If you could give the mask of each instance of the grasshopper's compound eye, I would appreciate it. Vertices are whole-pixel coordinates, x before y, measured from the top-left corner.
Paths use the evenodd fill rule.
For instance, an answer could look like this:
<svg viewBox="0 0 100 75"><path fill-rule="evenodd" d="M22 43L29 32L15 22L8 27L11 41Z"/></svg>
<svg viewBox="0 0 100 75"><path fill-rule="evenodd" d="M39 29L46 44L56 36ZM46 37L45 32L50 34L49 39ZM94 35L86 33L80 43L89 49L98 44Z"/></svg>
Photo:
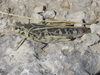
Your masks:
<svg viewBox="0 0 100 75"><path fill-rule="evenodd" d="M15 26L14 31L18 33L20 32L20 29L19 28Z"/></svg>
<svg viewBox="0 0 100 75"><path fill-rule="evenodd" d="M15 30L17 30L19 28L15 26Z"/></svg>

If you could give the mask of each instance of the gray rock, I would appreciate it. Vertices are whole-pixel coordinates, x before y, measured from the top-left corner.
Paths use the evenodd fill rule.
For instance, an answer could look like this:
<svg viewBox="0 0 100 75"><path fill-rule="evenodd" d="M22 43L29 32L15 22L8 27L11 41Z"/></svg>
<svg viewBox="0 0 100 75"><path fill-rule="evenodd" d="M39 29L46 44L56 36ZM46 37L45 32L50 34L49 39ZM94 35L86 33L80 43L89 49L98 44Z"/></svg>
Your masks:
<svg viewBox="0 0 100 75"><path fill-rule="evenodd" d="M90 12L86 12L85 16L84 20L85 18L86 23L91 22L93 22L95 19L95 12L89 9L86 10Z"/></svg>
<svg viewBox="0 0 100 75"><path fill-rule="evenodd" d="M52 10L50 11L45 11L47 12L43 13L43 17L46 19L51 19L55 17L56 13L56 12Z"/></svg>
<svg viewBox="0 0 100 75"><path fill-rule="evenodd" d="M14 50L16 46L15 44L17 44L17 42L21 40L21 38L14 35L10 36L6 36L5 38L5 36L2 38L0 38L0 45L1 43L0 47L0 51L1 50L4 52L0 52L0 59L3 59L1 60L0 61L0 66L1 64L0 69L2 69L2 72L3 74L6 73L9 75L15 74L18 75L23 74L21 75L25 74L24 75L26 74L24 73L25 71L27 75L28 73L28 69L32 71L30 72L34 72L31 74L37 75L35 74L39 71L40 65L39 67L39 63L35 63L36 61L34 63L34 60L38 60L37 61L39 60L35 58L34 55L35 55L34 52L34 47L30 49L29 49L31 44L31 46L33 46L36 44L32 43L29 45L28 42L29 44L28 40L25 44L25 41L24 44L16 51L14 51ZM27 49L22 49L25 48ZM32 51L27 51L30 50ZM25 45L26 43L26 47ZM34 69L33 67L34 65ZM31 53L28 53L29 52ZM28 66L25 66L26 65Z"/></svg>
<svg viewBox="0 0 100 75"><path fill-rule="evenodd" d="M38 6L40 7L35 7L34 9L34 13L38 14L39 13L43 12L44 10L45 8L46 10L45 6Z"/></svg>
<svg viewBox="0 0 100 75"><path fill-rule="evenodd" d="M25 5L21 5L18 7L22 10L27 7Z"/></svg>
<svg viewBox="0 0 100 75"><path fill-rule="evenodd" d="M28 16L29 12L28 14L28 9L24 8L23 7L21 14L23 16Z"/></svg>
<svg viewBox="0 0 100 75"><path fill-rule="evenodd" d="M2 2L2 0L0 0L0 5Z"/></svg>
<svg viewBox="0 0 100 75"><path fill-rule="evenodd" d="M12 3L17 4L17 2L20 0L11 0Z"/></svg>
<svg viewBox="0 0 100 75"><path fill-rule="evenodd" d="M94 33L87 33L89 34L84 34L81 38L81 40L85 43L83 44L89 46L94 44L97 43L100 39L98 35Z"/></svg>
<svg viewBox="0 0 100 75"><path fill-rule="evenodd" d="M91 8L96 8L97 6L96 2L94 2L96 1L92 2L91 6L93 7Z"/></svg>
<svg viewBox="0 0 100 75"><path fill-rule="evenodd" d="M3 19L1 19L0 22L0 30L6 26L7 24L7 18Z"/></svg>
<svg viewBox="0 0 100 75"><path fill-rule="evenodd" d="M93 25L90 25L91 33L98 33L96 34L100 35L100 25L95 24L91 24Z"/></svg>
<svg viewBox="0 0 100 75"><path fill-rule="evenodd" d="M34 13L30 16L33 18L38 20L30 20L31 23L39 23L41 19L41 22L43 20L43 16L39 15L41 14L36 14Z"/></svg>
<svg viewBox="0 0 100 75"><path fill-rule="evenodd" d="M67 17L69 12L67 11L69 10L61 9L60 9L58 13L57 11L57 14L54 18L59 21L64 21L65 20L66 22L66 17Z"/></svg>
<svg viewBox="0 0 100 75"><path fill-rule="evenodd" d="M29 19L22 18L20 17L16 17L10 16L3 14L0 13L1 18L0 23L0 33L2 34L1 31L2 28L5 28L2 30L3 34L7 32L7 36L6 33L5 36L0 38L0 74L3 75L95 75L100 69L100 51L99 47L100 43L99 39L100 35L99 23L91 25L87 25L90 26L92 33L86 34L82 36L84 37L77 38L74 40L69 40L65 39L57 40L56 38L54 43L49 43L44 49L45 52L42 51L40 46L42 46L44 45L38 42L26 40L20 47L17 51L14 51L17 45L17 43L23 38L12 34L9 29L15 22L28 23L29 21ZM100 9L100 0L68 0L69 1L70 9L67 9L66 6L68 5L67 0L1 0L3 2L1 3L0 4L0 11L7 12L8 9L11 9L11 14L21 15L30 17L42 20L44 16L42 16L36 13L41 13L39 12L45 13L48 12L47 15L45 18L48 19L53 18L60 21L67 21L67 17L70 21L81 22L83 18L86 22L94 21L95 13L96 11L99 15ZM31 23L38 23L39 21L34 20L30 20ZM82 26L82 24L75 24L75 26ZM44 6L46 6L46 10L44 11L43 5ZM57 15L54 14L54 10L55 11ZM62 6L65 6L65 8L60 7ZM48 13L49 9L51 11L49 12ZM50 13L53 10L52 14ZM37 5L36 6L36 7L33 6ZM98 20L99 22L99 17Z"/></svg>
<svg viewBox="0 0 100 75"><path fill-rule="evenodd" d="M23 0L27 2L28 1L30 0Z"/></svg>
<svg viewBox="0 0 100 75"><path fill-rule="evenodd" d="M89 6L92 2L94 0L75 0L79 6L84 7Z"/></svg>
<svg viewBox="0 0 100 75"><path fill-rule="evenodd" d="M38 46L37 48L36 43L26 40L22 46L21 44L21 46L17 51L13 51L15 45L21 38L14 35L10 35L12 36L5 36L2 38L0 38L0 51L0 69L1 67L0 71L3 74L14 75L12 74L19 75L38 75L56 75L54 74L61 75L79 75L85 75L94 74L96 70L96 64L98 64L97 61L97 56L89 52L88 53L89 49L85 50L84 54L82 56L81 53L80 46L75 46L75 43L74 45L73 41L68 41L66 44L66 41L58 43L53 44L49 44L49 47L45 48L45 53L40 53L36 50L38 50ZM68 50L69 54L63 53L65 49L67 52ZM78 45L82 44L80 43L76 45ZM68 44L68 47L64 47L67 46ZM78 47L80 48L75 48ZM77 41L76 42L77 44Z"/></svg>
<svg viewBox="0 0 100 75"><path fill-rule="evenodd" d="M7 18L9 19L6 18L4 18L0 20L0 33L3 34L8 35L10 31L11 34L12 30L12 25L14 24L11 24L11 19Z"/></svg>
<svg viewBox="0 0 100 75"><path fill-rule="evenodd" d="M100 43L98 43L92 46L90 46L90 48L94 54L95 53L100 54Z"/></svg>
<svg viewBox="0 0 100 75"><path fill-rule="evenodd" d="M80 11L81 12L78 12L71 14L67 16L67 21L68 21L81 22L82 24L82 19L84 19L85 15L85 13ZM81 24L74 24L74 26L84 26Z"/></svg>
<svg viewBox="0 0 100 75"><path fill-rule="evenodd" d="M60 1L64 1L62 0L57 0Z"/></svg>

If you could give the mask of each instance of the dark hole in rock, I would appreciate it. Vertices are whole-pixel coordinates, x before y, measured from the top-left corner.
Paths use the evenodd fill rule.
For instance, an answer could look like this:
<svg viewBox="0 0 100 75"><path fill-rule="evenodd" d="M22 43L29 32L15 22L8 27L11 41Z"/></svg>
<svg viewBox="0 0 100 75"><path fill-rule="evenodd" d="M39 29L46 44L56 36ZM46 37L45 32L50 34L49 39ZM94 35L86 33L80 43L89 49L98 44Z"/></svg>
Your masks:
<svg viewBox="0 0 100 75"><path fill-rule="evenodd" d="M100 70L99 72L94 75L100 75Z"/></svg>

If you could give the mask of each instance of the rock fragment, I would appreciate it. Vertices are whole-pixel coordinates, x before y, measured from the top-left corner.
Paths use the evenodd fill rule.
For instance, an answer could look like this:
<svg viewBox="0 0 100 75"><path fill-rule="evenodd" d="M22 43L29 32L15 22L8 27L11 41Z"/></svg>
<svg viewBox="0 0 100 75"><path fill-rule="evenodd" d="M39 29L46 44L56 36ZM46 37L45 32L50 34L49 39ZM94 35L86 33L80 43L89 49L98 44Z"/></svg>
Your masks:
<svg viewBox="0 0 100 75"><path fill-rule="evenodd" d="M84 34L81 39L83 41L84 45L90 46L91 45L92 45L96 43L100 40L99 36L95 33L87 33L89 34Z"/></svg>
<svg viewBox="0 0 100 75"><path fill-rule="evenodd" d="M44 6L39 6L34 8L34 13L38 13L37 14L42 12L47 8Z"/></svg>
<svg viewBox="0 0 100 75"><path fill-rule="evenodd" d="M100 54L100 43L99 43L97 44L96 44L92 46L90 46L90 48L94 54L95 53Z"/></svg>
<svg viewBox="0 0 100 75"><path fill-rule="evenodd" d="M38 20L33 20L30 20L31 23L39 23L39 21L37 21L39 20L43 20L43 18L40 14L36 14L34 13L30 16L33 18L38 19Z"/></svg>
<svg viewBox="0 0 100 75"><path fill-rule="evenodd" d="M100 35L100 25L94 24L93 23L90 27L91 31L91 33L98 33L96 34Z"/></svg>
<svg viewBox="0 0 100 75"><path fill-rule="evenodd" d="M21 13L22 16L28 16L29 12L28 14L28 9L24 8L22 12Z"/></svg>
<svg viewBox="0 0 100 75"><path fill-rule="evenodd" d="M85 14L85 13L81 11L79 12L78 12L68 15L67 20L67 21L71 21L80 22L82 23L83 18L84 20ZM74 24L74 26L82 26L82 24Z"/></svg>
<svg viewBox="0 0 100 75"><path fill-rule="evenodd" d="M25 5L21 5L18 7L22 10L27 7Z"/></svg>
<svg viewBox="0 0 100 75"><path fill-rule="evenodd" d="M78 5L82 7L84 7L89 6L92 2L94 0L75 0Z"/></svg>
<svg viewBox="0 0 100 75"><path fill-rule="evenodd" d="M20 0L11 0L12 3L16 3Z"/></svg>
<svg viewBox="0 0 100 75"><path fill-rule="evenodd" d="M0 29L2 29L5 25L6 27L7 21L7 19L1 19L0 22Z"/></svg>
<svg viewBox="0 0 100 75"><path fill-rule="evenodd" d="M56 12L52 10L50 11L46 11L43 15L44 18L47 19L51 19L55 17L56 13Z"/></svg>

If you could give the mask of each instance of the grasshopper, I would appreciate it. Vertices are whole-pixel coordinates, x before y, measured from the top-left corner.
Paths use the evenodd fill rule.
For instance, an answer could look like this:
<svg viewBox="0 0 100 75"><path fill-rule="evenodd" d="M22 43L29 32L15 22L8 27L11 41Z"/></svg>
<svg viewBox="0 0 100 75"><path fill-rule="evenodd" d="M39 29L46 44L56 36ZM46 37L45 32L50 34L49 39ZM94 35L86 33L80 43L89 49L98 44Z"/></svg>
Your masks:
<svg viewBox="0 0 100 75"><path fill-rule="evenodd" d="M74 39L78 37L81 37L83 34L91 32L89 28L83 27L79 27L69 26L61 25L53 24L55 25L48 24L48 25L34 24L36 23L30 24L32 23L24 24L19 23L21 22L16 22L14 26L14 31L20 35L21 35L30 40L43 43L44 44L46 45L40 49L44 50L42 49L45 47L46 47L47 44L55 39ZM20 47L18 45L16 50ZM25 39L20 40L23 42Z"/></svg>
<svg viewBox="0 0 100 75"><path fill-rule="evenodd" d="M14 31L23 36L24 36L24 39L22 39L17 47L16 51L18 49L25 40L26 38L30 40L37 41L35 42L40 42L46 45L50 42L55 39L74 39L78 37L81 37L83 34L91 32L89 28L84 27L80 27L68 26L60 24L50 24L46 25L44 24L45 25L41 24L43 25L39 24L33 24L35 23L31 24L30 23L26 24L21 24L20 22L16 22L14 26ZM0 11L0 13L7 15L19 17L29 19L40 21L52 23L61 23L59 22L64 23L69 23L71 26L71 23L78 23L86 25L89 25L93 23L97 23L99 21L95 21L99 18L97 14L98 13L95 13L95 17L94 21L88 23L84 23L71 21L49 21L41 20L37 19L24 16L22 16L14 14L7 13ZM67 0L68 4L68 6L60 6L62 7L66 8L65 7L69 9L70 8L69 3ZM2 37L5 35L0 35L0 37ZM45 46L41 48L42 50Z"/></svg>

